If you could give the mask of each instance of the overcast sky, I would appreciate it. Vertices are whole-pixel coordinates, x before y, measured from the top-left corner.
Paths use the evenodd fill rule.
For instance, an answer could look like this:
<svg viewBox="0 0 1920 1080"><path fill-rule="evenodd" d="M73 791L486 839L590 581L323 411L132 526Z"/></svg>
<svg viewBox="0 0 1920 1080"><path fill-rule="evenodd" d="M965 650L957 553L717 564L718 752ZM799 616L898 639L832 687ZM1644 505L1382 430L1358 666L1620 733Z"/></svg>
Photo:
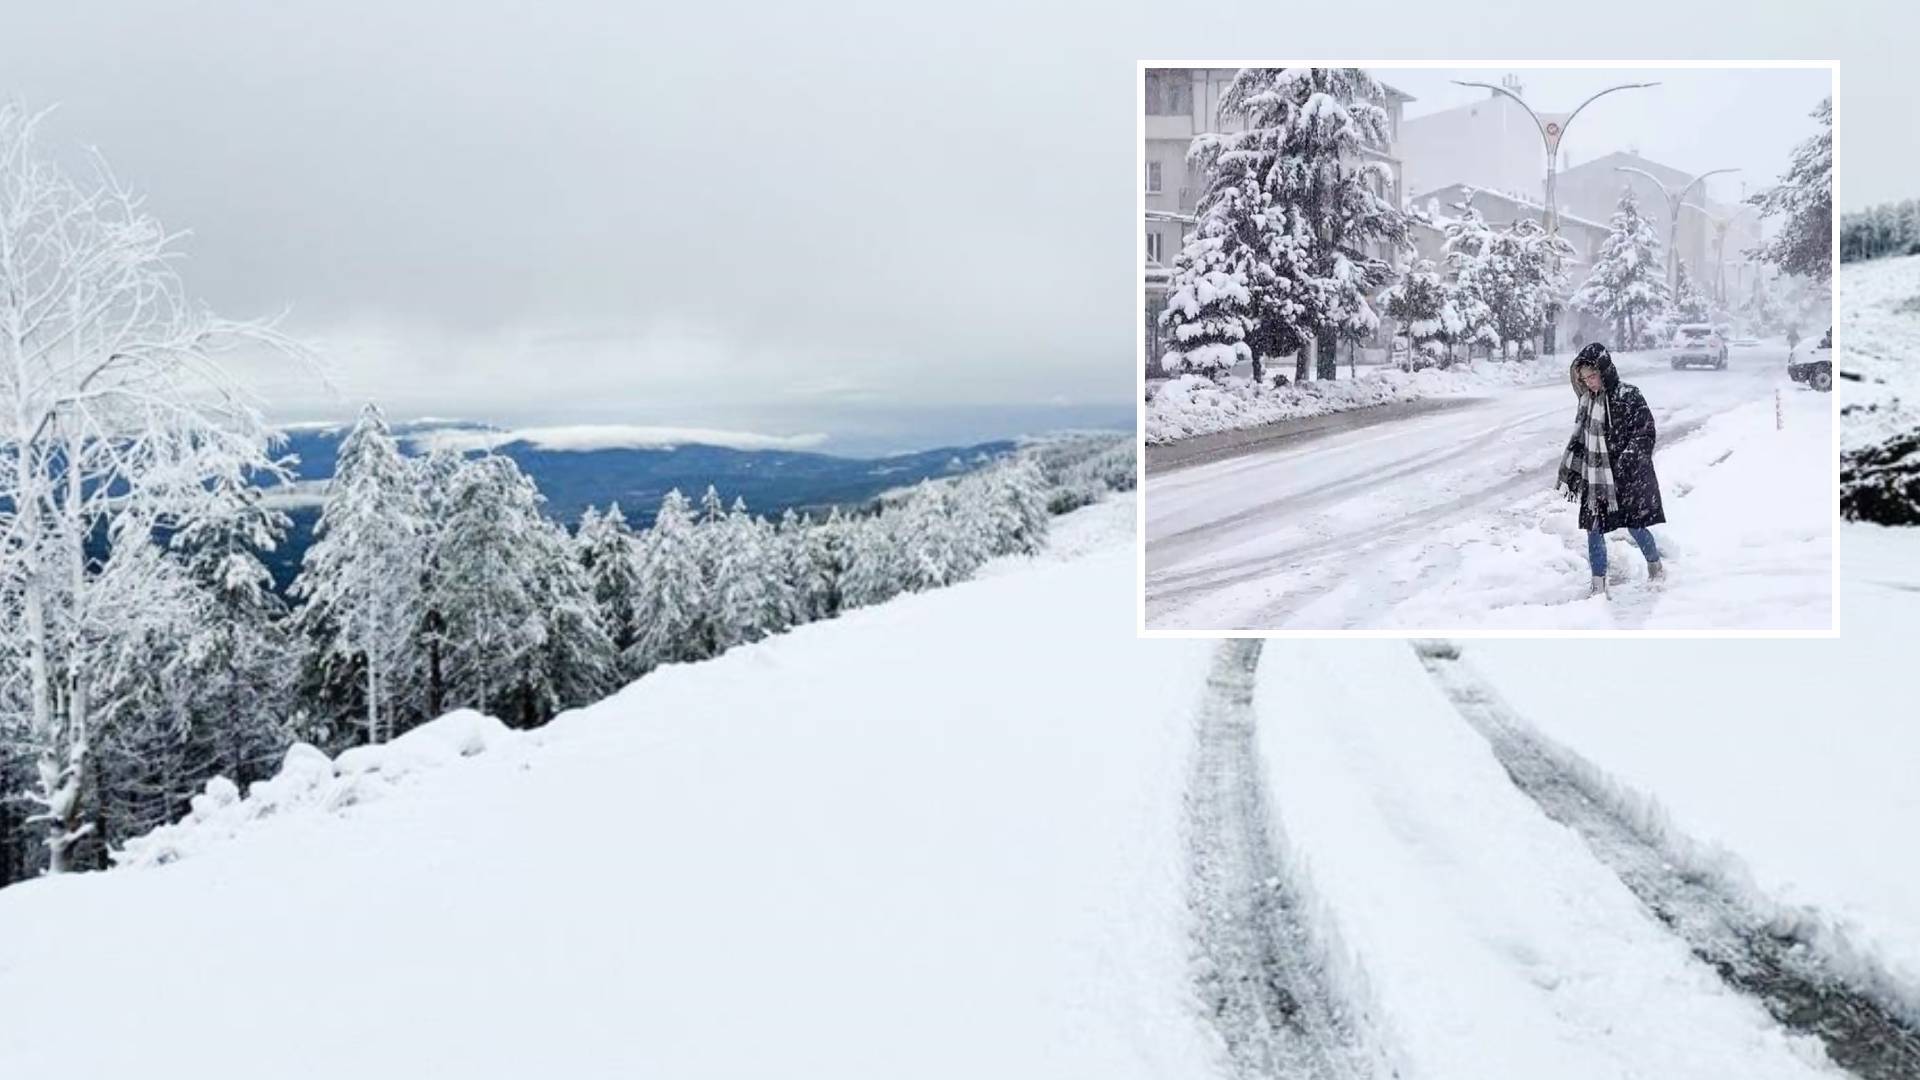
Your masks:
<svg viewBox="0 0 1920 1080"><path fill-rule="evenodd" d="M1499 84L1509 72L1520 80L1526 104L1543 113L1567 113L1607 87L1633 83L1659 83L1655 86L1612 92L1585 109L1569 127L1561 146L1574 165L1615 151L1635 148L1648 159L1694 174L1730 167L1740 171L1705 181L1712 198L1727 204L1739 201L1743 191L1760 191L1772 185L1790 166L1794 149L1821 127L1808 113L1831 92L1829 72L1816 69L1750 69L1540 68L1507 66L1487 69L1374 69L1375 76L1416 97L1405 109L1409 118L1488 99L1489 90L1455 85L1454 79Z"/></svg>
<svg viewBox="0 0 1920 1080"><path fill-rule="evenodd" d="M290 312L286 326L325 347L332 388L303 375L265 384L279 416L344 415L371 396L399 414L463 415L507 423L626 422L831 436L828 448L900 447L1132 417L1135 379L1135 62L1294 52L1348 59L1461 56L1717 56L1842 60L1843 207L1920 193L1901 5L1793 5L1791 13L1658 3L1370 6L1273 4L1046 6L985 0L938 9L892 1L819 10L760 3L275 2L11 4L0 37L0 93L34 105L59 104L50 137L99 147L170 227L189 228L189 285L223 315ZM1717 168L1715 124L1675 134L1674 163ZM1585 87L1584 76L1530 73L1528 94L1546 106ZM1583 114L1575 138L1596 137L1629 112ZM1800 122L1756 106L1750 125Z"/></svg>

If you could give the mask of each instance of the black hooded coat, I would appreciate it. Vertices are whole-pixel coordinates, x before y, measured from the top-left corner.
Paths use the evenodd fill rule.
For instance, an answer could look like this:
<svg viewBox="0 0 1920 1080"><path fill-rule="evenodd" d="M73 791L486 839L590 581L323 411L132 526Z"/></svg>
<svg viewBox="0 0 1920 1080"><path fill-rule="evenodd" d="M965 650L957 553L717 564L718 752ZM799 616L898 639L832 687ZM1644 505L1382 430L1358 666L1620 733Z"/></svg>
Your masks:
<svg viewBox="0 0 1920 1080"><path fill-rule="evenodd" d="M1577 397L1586 391L1576 370L1581 362L1594 363L1601 376L1603 389L1596 406L1604 405L1607 411L1608 446L1618 498L1618 510L1603 511L1603 521L1594 523L1592 508L1582 499L1578 525L1584 530L1610 531L1624 528L1645 527L1666 522L1653 459L1656 437L1652 412L1638 388L1621 382L1610 355L1602 349L1585 361L1576 359L1569 369L1569 380ZM1581 433L1576 429L1573 440L1581 440Z"/></svg>

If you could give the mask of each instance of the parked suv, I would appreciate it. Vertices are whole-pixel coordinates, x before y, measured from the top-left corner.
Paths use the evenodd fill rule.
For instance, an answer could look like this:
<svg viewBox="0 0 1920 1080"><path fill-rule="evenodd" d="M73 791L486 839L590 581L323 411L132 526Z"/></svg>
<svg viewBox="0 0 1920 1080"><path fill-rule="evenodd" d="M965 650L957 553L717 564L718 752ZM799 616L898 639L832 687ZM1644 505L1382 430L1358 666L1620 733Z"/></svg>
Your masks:
<svg viewBox="0 0 1920 1080"><path fill-rule="evenodd" d="M1831 326L1817 343L1809 347L1804 343L1795 346L1790 352L1787 369L1791 380L1805 383L1814 389L1823 392L1830 392L1832 387L1831 343Z"/></svg>
<svg viewBox="0 0 1920 1080"><path fill-rule="evenodd" d="M1728 348L1725 337L1709 324L1685 324L1678 328L1672 343L1672 366L1676 370L1691 366L1705 366L1723 370L1727 367Z"/></svg>

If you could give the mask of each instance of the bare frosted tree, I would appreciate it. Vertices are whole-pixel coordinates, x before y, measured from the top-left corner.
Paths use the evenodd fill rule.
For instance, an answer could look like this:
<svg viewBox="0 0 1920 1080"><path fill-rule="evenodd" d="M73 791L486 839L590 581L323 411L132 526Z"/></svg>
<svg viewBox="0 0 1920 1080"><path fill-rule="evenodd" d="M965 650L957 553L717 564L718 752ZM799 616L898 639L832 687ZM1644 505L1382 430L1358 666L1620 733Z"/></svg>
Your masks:
<svg viewBox="0 0 1920 1080"><path fill-rule="evenodd" d="M91 829L81 816L99 729L113 720L113 701L96 699L101 674L88 666L97 640L128 630L112 621L144 609L117 593L126 578L98 573L98 548L105 536L139 538L185 527L209 510L217 487L250 484L280 471L268 456L269 436L252 401L219 358L228 349L249 343L293 355L304 351L266 323L225 321L190 302L176 269L178 235L166 232L98 157L84 176L70 175L35 139L45 114L0 105L0 581L17 596L20 619L0 629L25 665L26 732L37 761L31 796L45 825L49 873L67 869L70 849Z"/></svg>

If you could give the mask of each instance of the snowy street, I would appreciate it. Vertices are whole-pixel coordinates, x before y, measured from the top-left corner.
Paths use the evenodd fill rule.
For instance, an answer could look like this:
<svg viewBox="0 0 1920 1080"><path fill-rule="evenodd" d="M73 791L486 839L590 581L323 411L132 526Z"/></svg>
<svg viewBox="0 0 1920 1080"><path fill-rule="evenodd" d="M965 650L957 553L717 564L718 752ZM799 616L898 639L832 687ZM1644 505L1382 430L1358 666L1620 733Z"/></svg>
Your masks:
<svg viewBox="0 0 1920 1080"><path fill-rule="evenodd" d="M1576 401L1564 381L1514 388L1463 406L1293 441L1281 446L1150 476L1145 484L1147 629L1552 628L1560 627L1825 628L1830 622L1831 400L1787 380L1784 343L1732 350L1727 370L1672 370L1664 352L1617 355L1623 380L1641 387L1660 432L1656 454L1669 524L1654 528L1675 578L1661 596L1646 591L1644 562L1622 532L1611 537L1609 570L1617 585L1612 605L1586 599L1588 558L1574 507L1552 491L1555 467L1571 431ZM1787 429L1775 432L1774 389L1781 390Z"/></svg>

